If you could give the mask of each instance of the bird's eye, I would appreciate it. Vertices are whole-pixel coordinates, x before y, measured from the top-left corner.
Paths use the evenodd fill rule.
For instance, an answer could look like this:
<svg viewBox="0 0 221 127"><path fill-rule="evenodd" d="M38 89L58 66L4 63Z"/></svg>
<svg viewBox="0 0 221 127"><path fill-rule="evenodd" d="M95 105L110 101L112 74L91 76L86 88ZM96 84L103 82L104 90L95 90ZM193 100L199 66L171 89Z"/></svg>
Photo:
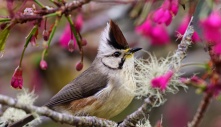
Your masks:
<svg viewBox="0 0 221 127"><path fill-rule="evenodd" d="M121 52L117 52L119 51L113 53L114 58L115 57L119 57L121 54Z"/></svg>

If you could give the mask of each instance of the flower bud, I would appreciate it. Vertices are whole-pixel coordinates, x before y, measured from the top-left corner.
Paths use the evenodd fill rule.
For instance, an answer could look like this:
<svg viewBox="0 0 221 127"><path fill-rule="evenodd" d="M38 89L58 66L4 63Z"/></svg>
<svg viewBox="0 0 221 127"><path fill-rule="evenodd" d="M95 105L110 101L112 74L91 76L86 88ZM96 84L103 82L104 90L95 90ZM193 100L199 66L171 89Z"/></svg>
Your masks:
<svg viewBox="0 0 221 127"><path fill-rule="evenodd" d="M43 33L43 39L46 41L48 41L49 37L49 33L48 30L44 30Z"/></svg>
<svg viewBox="0 0 221 127"><path fill-rule="evenodd" d="M11 85L12 87L18 89L16 88L21 89L22 89L23 83L22 73L22 69L19 65L15 70L11 80Z"/></svg>
<svg viewBox="0 0 221 127"><path fill-rule="evenodd" d="M68 43L68 48L69 52L73 52L75 48L75 44L74 44L73 40L70 40Z"/></svg>
<svg viewBox="0 0 221 127"><path fill-rule="evenodd" d="M40 62L40 66L42 70L46 70L48 66L47 67L47 62L45 60L41 60Z"/></svg>
<svg viewBox="0 0 221 127"><path fill-rule="evenodd" d="M80 61L81 62L77 62L76 66L76 70L79 71L81 71L83 67L83 63Z"/></svg>
<svg viewBox="0 0 221 127"><path fill-rule="evenodd" d="M86 46L87 44L87 40L85 39L83 39L81 43L82 46Z"/></svg>

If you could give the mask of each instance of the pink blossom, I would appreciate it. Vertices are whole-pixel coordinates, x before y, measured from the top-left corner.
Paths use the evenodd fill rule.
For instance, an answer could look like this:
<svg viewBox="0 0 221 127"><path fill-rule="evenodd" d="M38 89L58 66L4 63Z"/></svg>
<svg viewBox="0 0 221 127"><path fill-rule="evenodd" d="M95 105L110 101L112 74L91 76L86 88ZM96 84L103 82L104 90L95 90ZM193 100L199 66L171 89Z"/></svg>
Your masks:
<svg viewBox="0 0 221 127"><path fill-rule="evenodd" d="M212 49L215 54L217 55L221 55L221 43L217 44L212 48L214 49Z"/></svg>
<svg viewBox="0 0 221 127"><path fill-rule="evenodd" d="M150 37L153 45L164 45L169 43L169 35L167 31L165 26L163 25L157 25L154 27L153 28L150 34Z"/></svg>
<svg viewBox="0 0 221 127"><path fill-rule="evenodd" d="M41 60L40 62L40 66L42 70L46 70L48 66L46 61L45 60Z"/></svg>
<svg viewBox="0 0 221 127"><path fill-rule="evenodd" d="M149 36L151 32L153 27L152 24L153 24L151 20L148 18L147 18L145 22L139 26L138 26L135 28L136 32L141 34L145 36Z"/></svg>
<svg viewBox="0 0 221 127"><path fill-rule="evenodd" d="M76 19L74 23L75 23L75 27L78 32L80 32L82 28L83 24L83 16L84 15L81 14L77 15Z"/></svg>
<svg viewBox="0 0 221 127"><path fill-rule="evenodd" d="M18 89L16 88L21 89L22 89L23 83L22 73L22 69L19 65L15 70L11 80L11 85L12 87Z"/></svg>
<svg viewBox="0 0 221 127"><path fill-rule="evenodd" d="M206 19L202 21L202 26L204 31L205 39L209 42L215 43L219 43L220 42L221 30L221 16L219 12L217 11L213 11Z"/></svg>
<svg viewBox="0 0 221 127"><path fill-rule="evenodd" d="M66 48L68 48L68 44L71 39L72 34L69 23L65 28L65 29L61 36L59 40L61 47ZM80 32L81 28L82 30L83 22L83 16L84 15L80 14L76 16L74 23L75 27L78 32ZM74 38L73 37L74 45L76 44L76 39Z"/></svg>
<svg viewBox="0 0 221 127"><path fill-rule="evenodd" d="M161 8L159 9L154 13L153 18L154 21L159 24L165 23L167 26L171 23L172 19L172 16L170 12L171 11Z"/></svg>
<svg viewBox="0 0 221 127"><path fill-rule="evenodd" d="M153 19L156 23L160 24L164 23L168 26L171 22L174 15L175 16L177 14L179 6L178 0L165 0L164 2L158 10L157 9L153 15Z"/></svg>
<svg viewBox="0 0 221 127"><path fill-rule="evenodd" d="M65 28L65 29L61 36L59 40L60 43L58 43L62 46L61 47L69 49L68 48L68 44L71 39L71 35L72 37L70 27L68 24ZM73 38L73 43L77 44L76 43L76 39L74 38Z"/></svg>
<svg viewBox="0 0 221 127"><path fill-rule="evenodd" d="M170 9L174 16L175 15L176 15L178 11L179 7L179 1L177 0L172 0L170 5Z"/></svg>
<svg viewBox="0 0 221 127"><path fill-rule="evenodd" d="M155 24L157 25L153 26L153 23L148 17L145 22L139 26L138 26L135 28L136 32L140 33L141 34L146 37L149 37L151 40L152 45L163 45L168 43L169 41L169 34L168 34L165 26L163 25Z"/></svg>
<svg viewBox="0 0 221 127"><path fill-rule="evenodd" d="M173 75L173 72L171 71L169 71L163 75L156 77L155 78L151 80L151 84L153 88L158 88L162 91L165 91L167 87L168 83Z"/></svg>
<svg viewBox="0 0 221 127"><path fill-rule="evenodd" d="M188 15L186 15L183 19L181 23L180 24L180 25L177 30L177 32L183 35L184 34L186 30L190 20L190 16ZM200 39L197 33L195 32L194 32L192 37L192 41L194 42L198 42Z"/></svg>

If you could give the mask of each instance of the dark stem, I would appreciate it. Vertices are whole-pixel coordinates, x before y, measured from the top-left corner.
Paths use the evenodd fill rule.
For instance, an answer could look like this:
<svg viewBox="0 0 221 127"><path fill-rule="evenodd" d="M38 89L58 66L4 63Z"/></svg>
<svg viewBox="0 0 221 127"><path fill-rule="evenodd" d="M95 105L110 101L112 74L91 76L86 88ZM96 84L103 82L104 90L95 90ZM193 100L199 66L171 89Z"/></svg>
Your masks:
<svg viewBox="0 0 221 127"><path fill-rule="evenodd" d="M213 94L211 93L206 93L206 94L200 104L195 115L194 116L194 117L191 123L190 122L190 127L199 127L199 125L202 119L203 118L206 111L211 101L211 99L213 96Z"/></svg>

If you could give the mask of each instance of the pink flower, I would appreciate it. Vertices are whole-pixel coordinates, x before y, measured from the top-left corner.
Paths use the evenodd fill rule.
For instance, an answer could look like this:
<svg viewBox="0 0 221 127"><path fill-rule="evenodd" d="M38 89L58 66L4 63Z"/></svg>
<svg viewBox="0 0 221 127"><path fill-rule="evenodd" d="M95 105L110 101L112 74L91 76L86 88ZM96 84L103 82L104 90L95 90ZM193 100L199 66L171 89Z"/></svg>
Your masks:
<svg viewBox="0 0 221 127"><path fill-rule="evenodd" d="M61 36L59 40L61 47L66 48L68 48L68 44L71 39L72 34L71 29L69 23L65 28L65 29ZM80 15L77 15L75 20L74 23L75 27L78 32L80 32L81 28L82 30L83 22L83 18L82 14L78 14ZM77 39L73 38L74 45L76 44L76 40Z"/></svg>
<svg viewBox="0 0 221 127"><path fill-rule="evenodd" d="M221 55L221 43L220 43L218 44L217 44L212 48L213 52L217 55Z"/></svg>
<svg viewBox="0 0 221 127"><path fill-rule="evenodd" d="M141 34L146 37L149 37L151 40L152 45L163 45L169 43L169 36L167 32L166 27L164 25L160 25L158 24L154 26L153 27L153 23L148 17L145 22L139 26L138 26L135 28L136 32L140 33Z"/></svg>
<svg viewBox="0 0 221 127"><path fill-rule="evenodd" d="M178 11L179 7L179 1L177 0L172 0L170 5L170 9L174 16L175 15L176 15Z"/></svg>
<svg viewBox="0 0 221 127"><path fill-rule="evenodd" d="M68 49L68 44L71 39L71 35L72 37L70 27L71 26L67 25L59 40L60 43L58 43L62 46L61 47ZM76 39L74 38L73 38L73 43L77 44L76 43Z"/></svg>
<svg viewBox="0 0 221 127"><path fill-rule="evenodd" d="M45 60L41 60L40 62L40 66L42 70L46 70L48 66L46 61Z"/></svg>
<svg viewBox="0 0 221 127"><path fill-rule="evenodd" d="M169 36L168 32L167 31L165 26L163 25L157 25L154 27L153 28L150 34L150 37L153 45L163 45L168 44L170 39Z"/></svg>
<svg viewBox="0 0 221 127"><path fill-rule="evenodd" d="M172 19L172 16L170 12L171 11L161 8L159 9L154 13L153 18L154 21L159 24L165 23L167 26L171 23Z"/></svg>
<svg viewBox="0 0 221 127"><path fill-rule="evenodd" d="M158 10L157 9L153 15L153 19L156 23L160 24L164 23L168 26L171 22L174 15L175 16L177 14L179 6L178 0L165 0L165 1Z"/></svg>
<svg viewBox="0 0 221 127"><path fill-rule="evenodd" d="M147 18L145 22L139 26L138 26L135 28L136 32L141 34L145 36L149 36L152 30L153 26L152 24L153 24L151 20L148 18Z"/></svg>
<svg viewBox="0 0 221 127"><path fill-rule="evenodd" d="M82 28L83 24L83 16L84 15L81 14L77 15L76 19L74 23L75 23L75 27L78 32L80 32Z"/></svg>
<svg viewBox="0 0 221 127"><path fill-rule="evenodd" d="M204 30L204 32L205 38L208 42L217 43L221 42L220 40L221 32L221 16L219 12L217 11L213 11L206 19L202 21L202 26Z"/></svg>
<svg viewBox="0 0 221 127"><path fill-rule="evenodd" d="M18 89L16 88L21 89L22 89L23 83L22 73L22 69L19 65L15 70L11 80L11 85L12 87Z"/></svg>
<svg viewBox="0 0 221 127"><path fill-rule="evenodd" d="M152 78L151 84L153 88L158 88L162 91L165 91L167 87L168 83L173 75L173 72L171 71L169 71L163 75L156 77L153 79Z"/></svg>
<svg viewBox="0 0 221 127"><path fill-rule="evenodd" d="M177 30L177 32L183 35L184 34L186 30L190 20L190 16L188 15L186 15L183 19L181 23L180 24L180 25ZM200 39L197 33L195 32L194 32L192 37L192 41L194 42L198 42Z"/></svg>

